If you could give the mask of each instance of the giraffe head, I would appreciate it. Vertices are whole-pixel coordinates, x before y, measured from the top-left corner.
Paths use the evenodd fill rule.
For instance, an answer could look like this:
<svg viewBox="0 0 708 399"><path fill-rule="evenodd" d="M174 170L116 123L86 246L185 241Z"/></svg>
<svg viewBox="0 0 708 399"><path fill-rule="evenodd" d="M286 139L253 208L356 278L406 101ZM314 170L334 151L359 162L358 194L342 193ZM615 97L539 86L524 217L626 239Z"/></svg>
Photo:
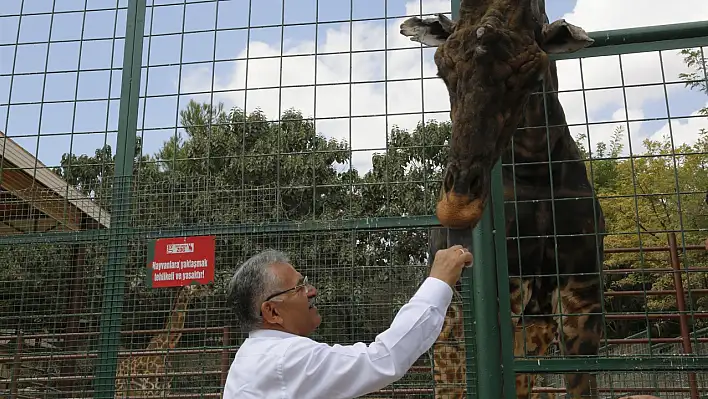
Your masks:
<svg viewBox="0 0 708 399"><path fill-rule="evenodd" d="M583 29L560 20L549 24L545 9L545 0L462 0L460 7L459 20L454 22L441 15L424 20L416 17L406 20L401 26L401 34L429 46L438 46L434 59L440 76L448 90L451 107L452 130L449 158L436 211L437 216L442 225L449 228L464 229L474 227L480 218L489 194L491 169L510 142L512 134L523 119L524 108L533 92L541 89L544 79L548 78L551 63L548 54L572 52L594 43Z"/></svg>

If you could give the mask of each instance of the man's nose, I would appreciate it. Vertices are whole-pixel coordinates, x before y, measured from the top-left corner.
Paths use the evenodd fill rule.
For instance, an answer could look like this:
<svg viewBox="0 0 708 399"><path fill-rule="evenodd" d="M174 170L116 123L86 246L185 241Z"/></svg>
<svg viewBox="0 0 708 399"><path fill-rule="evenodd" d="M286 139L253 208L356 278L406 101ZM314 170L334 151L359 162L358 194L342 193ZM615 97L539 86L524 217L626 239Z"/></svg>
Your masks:
<svg viewBox="0 0 708 399"><path fill-rule="evenodd" d="M309 285L307 288L307 296L310 297L314 296L317 294L317 290L313 285Z"/></svg>

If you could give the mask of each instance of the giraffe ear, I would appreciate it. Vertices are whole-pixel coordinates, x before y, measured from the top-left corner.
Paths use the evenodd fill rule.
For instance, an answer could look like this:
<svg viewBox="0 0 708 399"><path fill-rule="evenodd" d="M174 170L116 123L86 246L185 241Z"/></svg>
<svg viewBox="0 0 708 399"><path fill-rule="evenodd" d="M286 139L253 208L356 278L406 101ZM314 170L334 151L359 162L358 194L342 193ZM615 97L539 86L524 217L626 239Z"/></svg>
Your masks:
<svg viewBox="0 0 708 399"><path fill-rule="evenodd" d="M454 22L443 14L438 14L434 17L423 19L417 17L413 17L406 20L400 25L400 33L404 36L409 37L411 41L419 42L427 46L436 47L442 45L450 35L454 29Z"/></svg>
<svg viewBox="0 0 708 399"><path fill-rule="evenodd" d="M541 47L549 54L571 53L594 44L594 39L590 38L586 31L580 27L573 25L563 19L559 19L550 24L545 24L542 29L542 40Z"/></svg>

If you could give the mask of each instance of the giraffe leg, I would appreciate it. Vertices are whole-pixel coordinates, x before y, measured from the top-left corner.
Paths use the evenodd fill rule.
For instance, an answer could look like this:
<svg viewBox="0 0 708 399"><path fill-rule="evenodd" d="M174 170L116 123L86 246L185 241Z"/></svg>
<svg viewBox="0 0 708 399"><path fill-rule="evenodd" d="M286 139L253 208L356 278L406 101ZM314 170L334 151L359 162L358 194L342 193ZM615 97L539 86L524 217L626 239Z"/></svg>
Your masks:
<svg viewBox="0 0 708 399"><path fill-rule="evenodd" d="M514 353L515 357L539 356L545 353L553 340L556 329L556 325L553 321L543 317L529 317L524 319L524 326L520 324L514 327ZM533 374L523 374L521 373L516 375L516 396L520 399L528 399L550 397L545 393L533 393L531 392L535 384L537 376Z"/></svg>
<svg viewBox="0 0 708 399"><path fill-rule="evenodd" d="M448 308L440 335L435 343L433 351L433 371L435 383L435 399L462 399L466 397L466 363L463 324L463 312L461 298L455 289L452 303Z"/></svg>
<svg viewBox="0 0 708 399"><path fill-rule="evenodd" d="M549 317L529 315L521 319L511 321L514 334L514 357L519 358L544 354L554 339L556 328L555 322ZM517 278L510 279L511 308L514 319L522 314L523 310L531 303L531 310L538 314L540 309L537 300L532 300L533 288L530 280L524 280ZM537 377L533 374L519 373L516 377L515 385L517 399L538 399L554 397L546 393L531 393Z"/></svg>
<svg viewBox="0 0 708 399"><path fill-rule="evenodd" d="M447 311L441 332L433 347L433 371L435 399L464 399L466 395L466 360L462 298L458 291L460 283L453 291L453 298ZM468 242L465 232L453 232L451 237L447 228L432 228L430 232L429 253L429 266L431 265L436 251L452 245L451 241Z"/></svg>
<svg viewBox="0 0 708 399"><path fill-rule="evenodd" d="M602 323L601 293L602 285L598 276L575 276L569 278L553 295L553 302L554 312L560 320L561 331L560 344L561 353L566 357L581 356L598 356L600 342L603 332ZM596 376L588 373L577 373L565 375L567 393L569 398L598 398ZM558 309L558 302L560 298L560 309Z"/></svg>
<svg viewBox="0 0 708 399"><path fill-rule="evenodd" d="M530 280L523 280L520 278L510 278L510 296L512 320L512 330L514 334L513 338L514 342L514 358L524 357L523 345L520 345L519 342L523 342L523 337L518 330L518 324L522 313L529 301L532 295ZM517 374L515 378L515 382L517 397L522 398L526 398L529 392L532 388L532 375L526 374Z"/></svg>

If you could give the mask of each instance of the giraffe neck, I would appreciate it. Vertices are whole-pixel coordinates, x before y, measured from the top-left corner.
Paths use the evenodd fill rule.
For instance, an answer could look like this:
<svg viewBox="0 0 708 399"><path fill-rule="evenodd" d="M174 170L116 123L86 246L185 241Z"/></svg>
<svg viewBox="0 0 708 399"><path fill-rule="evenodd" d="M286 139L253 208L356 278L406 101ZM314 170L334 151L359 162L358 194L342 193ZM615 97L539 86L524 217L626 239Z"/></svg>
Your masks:
<svg viewBox="0 0 708 399"><path fill-rule="evenodd" d="M148 346L148 349L174 349L182 335L181 330L183 328L185 320L187 307L190 300L187 287L184 287L178 295L170 315L164 327L164 332L153 337Z"/></svg>
<svg viewBox="0 0 708 399"><path fill-rule="evenodd" d="M442 329L434 345L433 352L435 391L435 399L463 399L466 391L466 361L463 322L463 309L462 300L459 294L459 283L454 292L453 299L447 310Z"/></svg>
<svg viewBox="0 0 708 399"><path fill-rule="evenodd" d="M524 109L519 126L508 149L503 153L503 164L515 164L514 178L518 181L528 180L533 185L549 181L548 161L571 160L580 159L580 153L567 125L565 113L557 92L558 88L558 76L555 62L551 62L550 66L545 76L543 86L535 93L531 95ZM563 168L562 163L553 164L553 168L557 170Z"/></svg>

